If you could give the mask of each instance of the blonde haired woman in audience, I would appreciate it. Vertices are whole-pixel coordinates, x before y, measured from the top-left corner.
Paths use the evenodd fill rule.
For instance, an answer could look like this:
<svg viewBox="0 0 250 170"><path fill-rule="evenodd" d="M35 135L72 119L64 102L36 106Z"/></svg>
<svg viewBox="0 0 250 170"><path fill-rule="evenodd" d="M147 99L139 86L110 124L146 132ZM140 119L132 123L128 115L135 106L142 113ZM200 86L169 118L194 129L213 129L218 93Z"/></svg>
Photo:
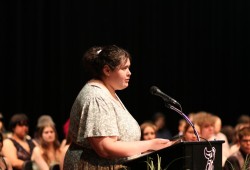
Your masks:
<svg viewBox="0 0 250 170"><path fill-rule="evenodd" d="M54 124L50 121L46 122L44 122L44 124L39 126L37 133L39 141L39 146L36 146L33 151L33 153L31 159L40 170L49 170L52 166L57 165L59 166L60 164L62 153L60 146L60 143L58 139L58 135Z"/></svg>
<svg viewBox="0 0 250 170"><path fill-rule="evenodd" d="M147 121L145 122L140 125L141 131L141 140L148 140L155 139L156 137L156 127L153 122Z"/></svg>

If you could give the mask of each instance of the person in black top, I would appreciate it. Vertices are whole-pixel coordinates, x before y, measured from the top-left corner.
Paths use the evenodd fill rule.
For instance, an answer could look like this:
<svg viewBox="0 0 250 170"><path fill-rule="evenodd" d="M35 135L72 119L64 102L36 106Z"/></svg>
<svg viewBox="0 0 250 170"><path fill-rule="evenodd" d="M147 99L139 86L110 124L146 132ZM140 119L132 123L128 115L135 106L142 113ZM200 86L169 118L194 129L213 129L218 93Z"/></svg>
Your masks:
<svg viewBox="0 0 250 170"><path fill-rule="evenodd" d="M224 166L223 170L246 170L250 168L250 160L249 156L250 152L250 127L244 127L243 129L239 130L238 135L238 140L240 147L239 151L238 151L229 157L228 158Z"/></svg>
<svg viewBox="0 0 250 170"><path fill-rule="evenodd" d="M31 155L35 145L32 140L28 134L29 130L28 118L26 114L21 113L17 113L12 116L9 123L9 128L12 133L11 137L4 139L3 144L2 152L4 156L8 158L12 164L13 170L21 170L25 166L26 162L31 161Z"/></svg>

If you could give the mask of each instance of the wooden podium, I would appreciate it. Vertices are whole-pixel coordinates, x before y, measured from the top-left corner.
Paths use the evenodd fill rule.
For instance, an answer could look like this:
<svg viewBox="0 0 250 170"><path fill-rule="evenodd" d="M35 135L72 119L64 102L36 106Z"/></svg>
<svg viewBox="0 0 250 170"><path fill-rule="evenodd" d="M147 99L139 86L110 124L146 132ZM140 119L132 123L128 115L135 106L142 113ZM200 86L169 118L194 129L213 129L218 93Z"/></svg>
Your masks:
<svg viewBox="0 0 250 170"><path fill-rule="evenodd" d="M152 170L148 166L146 162L150 163L152 161L156 170L158 166L158 158L162 159L160 164L161 170L222 170L222 143L225 142L221 140L219 141L210 141L184 142L180 142L176 143L169 147L156 151L147 154L143 154L135 158L133 158L124 163L128 170Z"/></svg>

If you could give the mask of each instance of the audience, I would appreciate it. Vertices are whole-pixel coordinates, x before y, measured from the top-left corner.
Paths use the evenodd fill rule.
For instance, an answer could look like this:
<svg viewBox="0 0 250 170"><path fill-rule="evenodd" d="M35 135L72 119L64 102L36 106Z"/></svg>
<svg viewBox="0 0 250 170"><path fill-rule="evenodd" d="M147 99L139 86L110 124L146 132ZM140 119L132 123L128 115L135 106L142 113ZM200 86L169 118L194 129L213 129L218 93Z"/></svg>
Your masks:
<svg viewBox="0 0 250 170"><path fill-rule="evenodd" d="M188 117L191 122L193 122L194 118L196 114L195 112L192 112L188 114Z"/></svg>
<svg viewBox="0 0 250 170"><path fill-rule="evenodd" d="M200 126L201 130L201 139L207 140L208 141L221 140L225 140L225 141L222 145L222 168L224 165L226 160L229 155L229 145L227 141L226 136L222 134L218 135L218 129L220 129L219 127L215 127L216 122L219 118L219 117L207 112L203 111L196 113L193 119L194 119L194 123L195 122ZM219 124L221 123L216 123ZM216 133L217 131L217 135ZM221 137L222 136L224 137Z"/></svg>
<svg viewBox="0 0 250 170"><path fill-rule="evenodd" d="M225 142L222 145L222 157L223 165L224 165L226 160L230 155L230 148L226 135L221 132L222 122L220 117L216 115L213 115L214 119L214 139L217 140L222 140Z"/></svg>
<svg viewBox="0 0 250 170"><path fill-rule="evenodd" d="M3 119L4 119L3 115L4 114L0 113L0 131L2 134L5 133L6 129L5 128Z"/></svg>
<svg viewBox="0 0 250 170"><path fill-rule="evenodd" d="M146 121L140 125L141 131L141 140L148 140L156 138L156 126L150 121Z"/></svg>
<svg viewBox="0 0 250 170"><path fill-rule="evenodd" d="M184 128L183 131L183 138L182 136L183 141L190 141L188 142L198 141L198 139L194 132L194 131L193 127L189 124L187 123ZM200 132L200 126L199 128L198 124L194 123L194 126L199 136Z"/></svg>
<svg viewBox="0 0 250 170"><path fill-rule="evenodd" d="M9 121L9 129L7 130L4 125L3 113L0 113L0 169L15 170L22 170L27 163L33 161L33 170L37 167L37 170L50 170L52 166L56 164L62 170L64 158L66 152L71 142L71 137L68 131L69 120L66 121L62 129L65 138L60 143L54 121L50 115L41 115L38 120L33 139L29 134L29 121L26 114L20 113L14 114ZM221 140L225 141L222 145L222 164L223 170L228 170L234 168L234 170L240 170L244 165L246 159L246 155L250 153L250 117L247 115L242 115L237 119L237 123L235 126L231 125L222 126L222 121L220 117L211 113L202 111L197 113L191 113L189 116L190 120L194 123L195 128L199 135L201 140L206 140L210 141L215 140ZM166 119L164 113L158 112L154 114L153 121L145 121L140 125L141 131L141 140L148 140L156 138L165 138L169 139L173 137L166 126ZM188 141L190 142L197 141L197 137L194 133L193 129L184 119L180 119L178 127L178 136L182 138L183 141Z"/></svg>
<svg viewBox="0 0 250 170"><path fill-rule="evenodd" d="M28 118L26 114L21 113L17 113L12 116L9 123L9 129L10 129L12 133L10 137L5 139L4 138L2 152L5 157L10 160L11 164L12 164L13 170L21 170L27 161L30 161L32 152L35 145L32 140L28 135L29 129Z"/></svg>
<svg viewBox="0 0 250 170"><path fill-rule="evenodd" d="M224 135L225 134L228 140L229 146L231 147L235 141L235 132L236 134L235 129L232 125L224 125L223 127L222 125L221 131Z"/></svg>
<svg viewBox="0 0 250 170"><path fill-rule="evenodd" d="M228 158L223 169L224 170L242 170L249 169L250 167L249 159L250 158L246 159L248 155L249 158L250 150L250 127L244 127L243 129L239 130L238 134L238 138L239 146L240 146L239 150L232 155Z"/></svg>
<svg viewBox="0 0 250 170"><path fill-rule="evenodd" d="M70 123L70 120L69 117L63 125L63 131L65 139L67 138L68 134L69 127Z"/></svg>
<svg viewBox="0 0 250 170"><path fill-rule="evenodd" d="M34 148L31 159L38 167L39 169L44 170L50 170L48 169L56 164L58 164L59 166L60 162L61 153L60 143L58 139L58 135L56 130L55 125L52 119L46 119L49 117L45 117L44 121L40 122L37 133L38 137L39 145Z"/></svg>
<svg viewBox="0 0 250 170"><path fill-rule="evenodd" d="M1 132L3 136L3 140L4 139L10 136L10 134L5 127L4 117L2 113L0 111L0 134Z"/></svg>
<svg viewBox="0 0 250 170"><path fill-rule="evenodd" d="M64 137L65 137L62 141L61 145L60 149L61 147L61 155L60 159L59 163L60 161L60 166L61 170L63 169L63 166L65 155L69 147L72 140L70 139L72 139L70 134L68 132L69 130L70 120L69 117L65 123L64 122L63 129Z"/></svg>
<svg viewBox="0 0 250 170"><path fill-rule="evenodd" d="M178 133L171 138L171 140L178 140L183 138L183 135L184 129L187 123L185 119L181 119L179 120L178 129Z"/></svg>
<svg viewBox="0 0 250 170"><path fill-rule="evenodd" d="M2 152L3 142L3 135L0 131L0 170L12 170L12 166L9 160L7 159L9 158L4 157L1 152Z"/></svg>
<svg viewBox="0 0 250 170"><path fill-rule="evenodd" d="M158 112L154 114L153 118L153 122L156 126L156 137L159 138L170 139L172 138L172 134L171 133L167 127L166 124L166 120L165 116L162 112Z"/></svg>
<svg viewBox="0 0 250 170"><path fill-rule="evenodd" d="M238 137L240 136L238 134L240 130L246 127L250 127L250 125L247 123L243 122L243 123L239 121L240 123L237 124L234 129L235 135L233 143L230 147L230 150L229 155L231 155L235 153L240 149L240 145Z"/></svg>
<svg viewBox="0 0 250 170"><path fill-rule="evenodd" d="M250 122L250 116L248 115L243 114L239 116L237 120L237 124L248 124L249 126Z"/></svg>
<svg viewBox="0 0 250 170"><path fill-rule="evenodd" d="M185 119L181 119L179 120L178 129L178 136L182 136L186 125L187 125L187 123Z"/></svg>
<svg viewBox="0 0 250 170"><path fill-rule="evenodd" d="M61 153L60 157L59 158L59 165L61 170L63 169L63 166L65 155L70 145L71 141L71 139L67 139L67 141L64 141L61 143L66 142L63 146L64 147L60 147Z"/></svg>
<svg viewBox="0 0 250 170"><path fill-rule="evenodd" d="M214 131L214 120L212 114L204 111L203 111L196 113L193 118L193 121L197 123L200 128L200 135L201 139L208 140L214 140L214 136L215 132Z"/></svg>
<svg viewBox="0 0 250 170"><path fill-rule="evenodd" d="M54 125L55 125L55 124L51 116L49 115L42 115L38 118L37 122L36 129L34 134L33 141L36 145L39 145L40 143L39 139L40 141L39 131L43 126L44 128L44 124L49 124L47 123Z"/></svg>

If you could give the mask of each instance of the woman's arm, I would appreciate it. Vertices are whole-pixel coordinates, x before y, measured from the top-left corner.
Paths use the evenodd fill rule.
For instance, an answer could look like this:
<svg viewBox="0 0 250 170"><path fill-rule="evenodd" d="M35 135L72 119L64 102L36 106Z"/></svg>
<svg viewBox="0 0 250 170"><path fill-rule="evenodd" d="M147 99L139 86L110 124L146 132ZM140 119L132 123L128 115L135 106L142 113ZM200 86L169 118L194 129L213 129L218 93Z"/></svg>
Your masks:
<svg viewBox="0 0 250 170"><path fill-rule="evenodd" d="M12 170L13 169L11 164L9 160L7 160L9 159L5 157L3 158L6 163L7 167L7 170Z"/></svg>
<svg viewBox="0 0 250 170"><path fill-rule="evenodd" d="M19 159L18 160L17 154L17 150L14 145L12 141L9 139L5 139L3 142L3 146L2 151L3 155L9 160L13 168L22 169L23 165L24 165L24 161Z"/></svg>
<svg viewBox="0 0 250 170"><path fill-rule="evenodd" d="M149 150L158 150L169 146L173 143L167 139L155 139L142 141L126 142L118 141L116 136L111 136L109 137L92 137L88 138L89 141L92 147L96 152L99 156L106 158L110 158L127 157L131 156L145 152Z"/></svg>
<svg viewBox="0 0 250 170"><path fill-rule="evenodd" d="M69 144L65 145L62 149L61 147L60 150L59 161L60 169L63 169L63 167L65 155L69 147Z"/></svg>
<svg viewBox="0 0 250 170"><path fill-rule="evenodd" d="M40 168L38 169L45 170L49 170L49 167L45 161L42 156L42 152L38 146L36 146L33 150L31 158L32 161L36 163L36 165Z"/></svg>

